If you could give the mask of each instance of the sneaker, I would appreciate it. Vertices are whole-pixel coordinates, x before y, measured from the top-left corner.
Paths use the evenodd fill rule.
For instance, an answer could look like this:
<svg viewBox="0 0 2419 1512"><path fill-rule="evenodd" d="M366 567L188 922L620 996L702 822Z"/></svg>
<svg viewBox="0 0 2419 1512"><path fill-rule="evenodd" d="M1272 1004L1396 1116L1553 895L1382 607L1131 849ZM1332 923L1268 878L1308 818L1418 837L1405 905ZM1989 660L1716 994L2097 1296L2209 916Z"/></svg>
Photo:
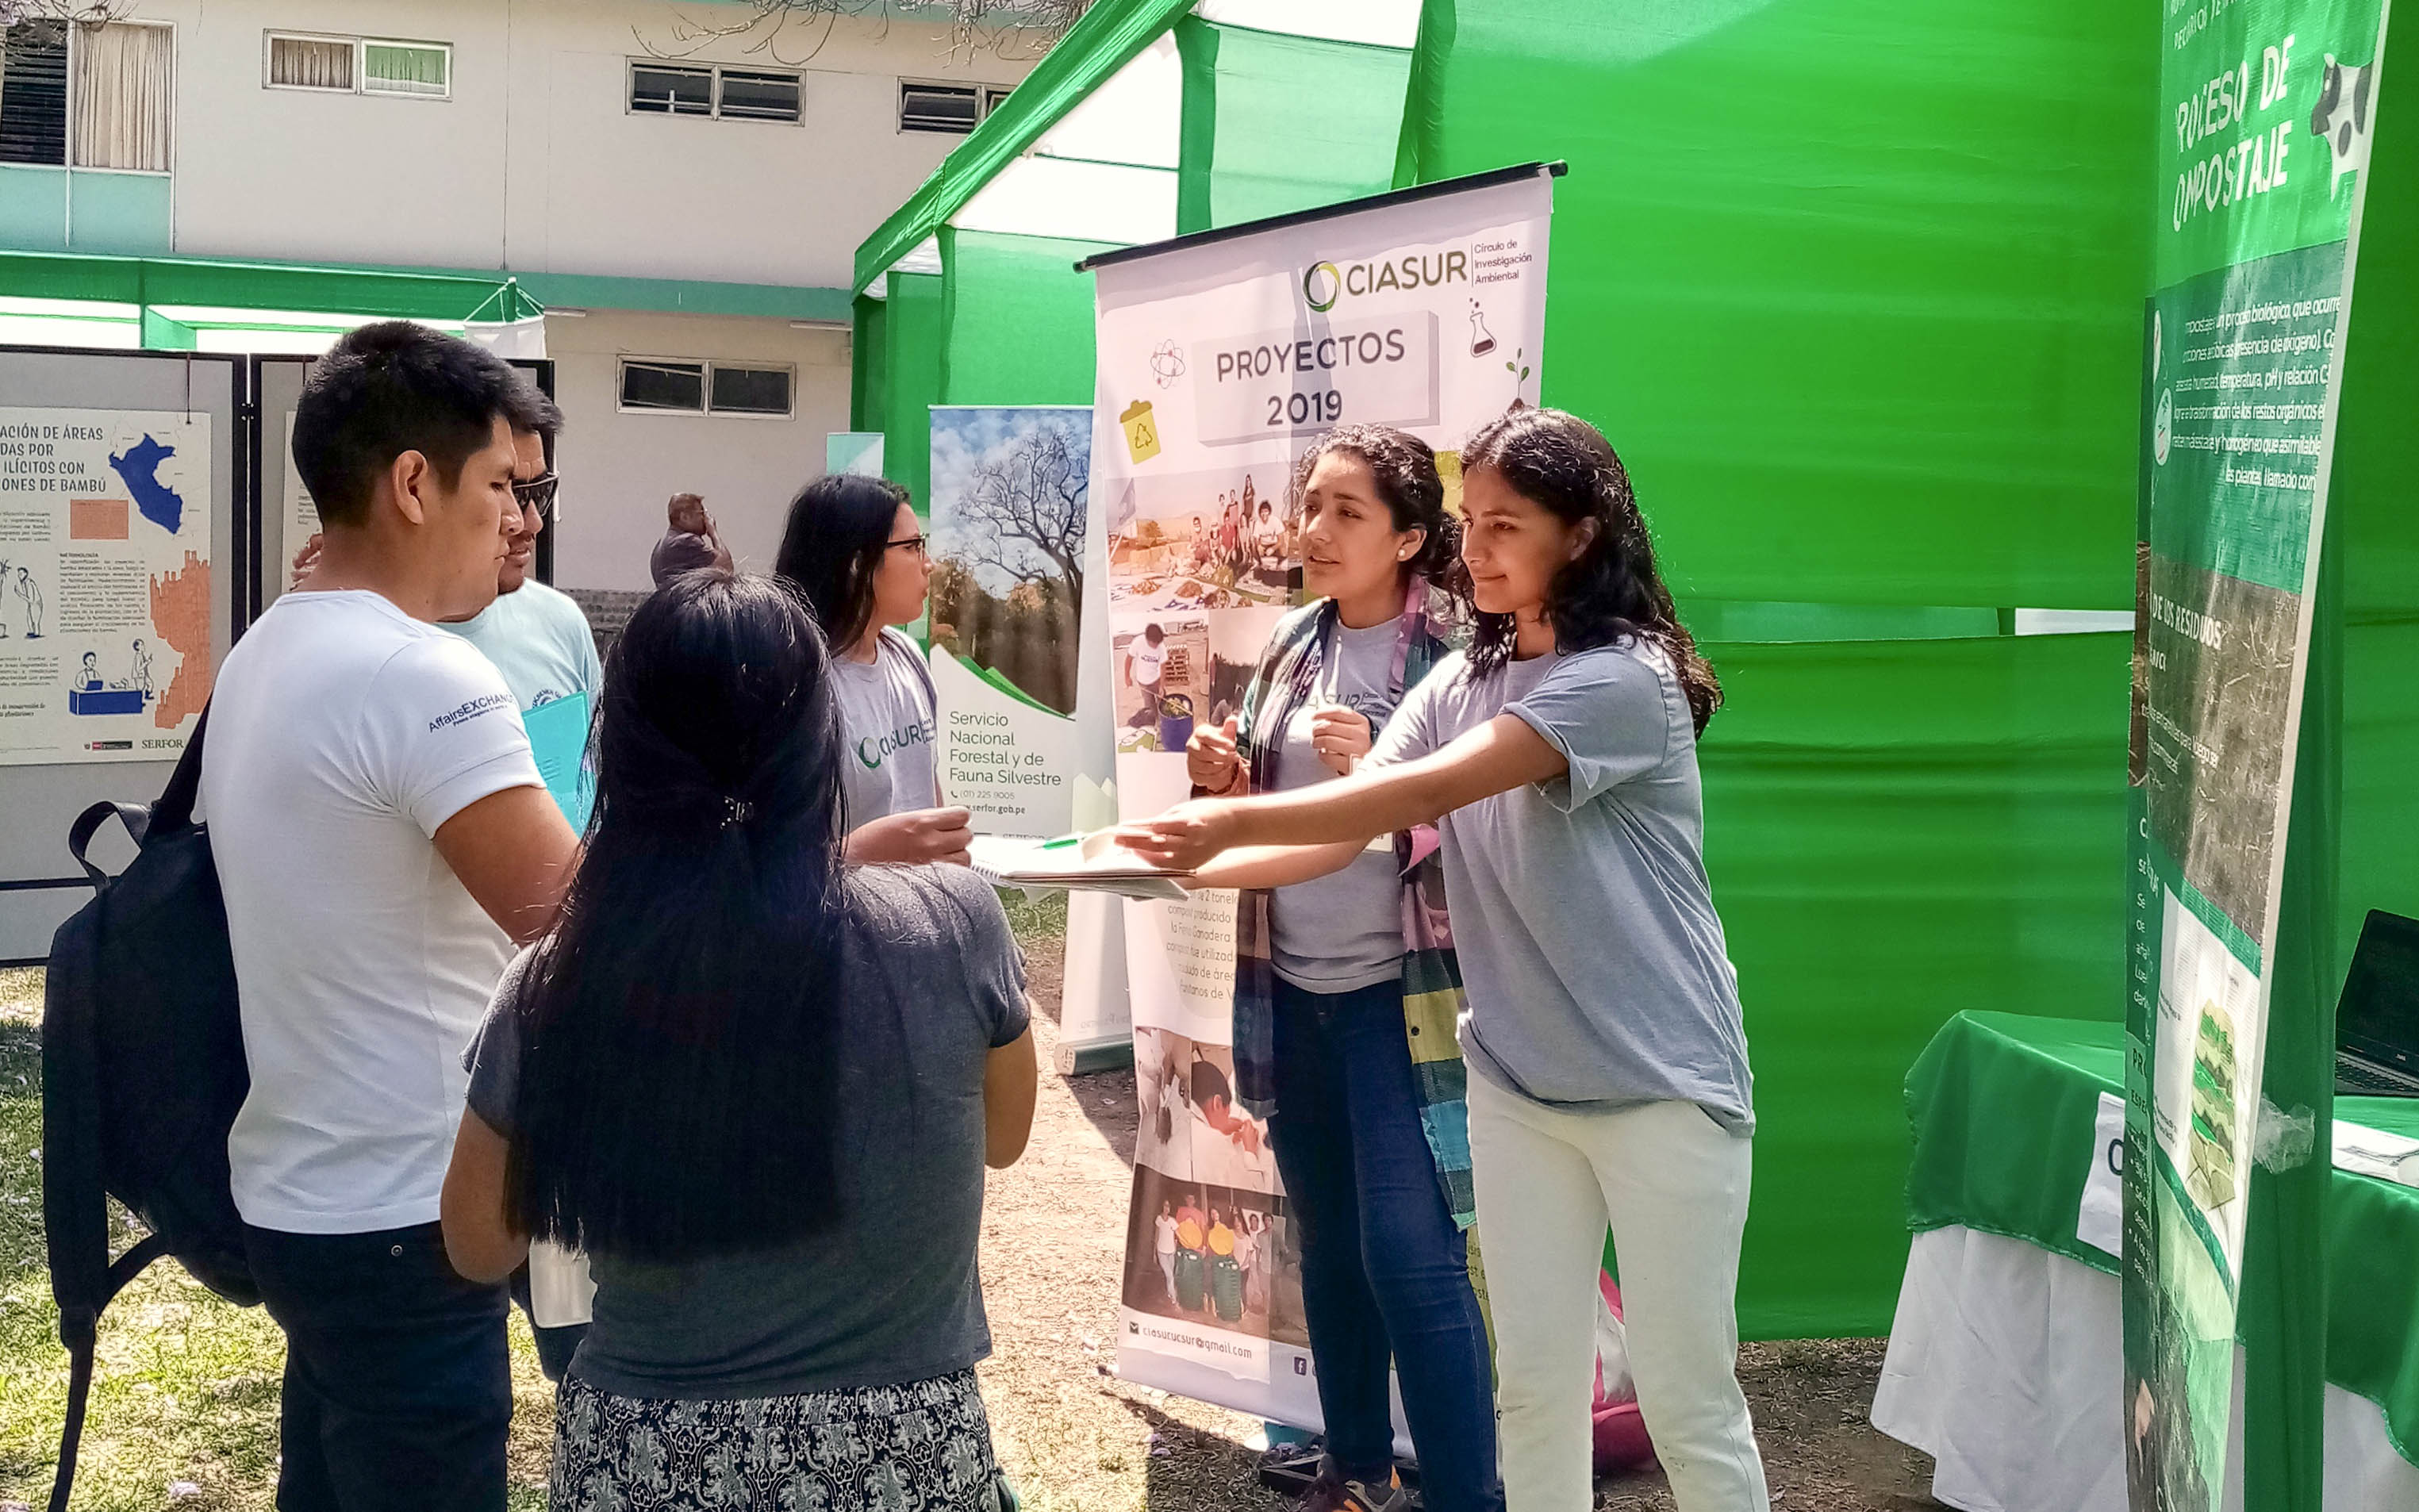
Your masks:
<svg viewBox="0 0 2419 1512"><path fill-rule="evenodd" d="M1406 1512L1410 1504L1408 1495L1402 1486L1399 1474L1390 1470L1384 1484L1375 1484L1348 1480L1341 1483L1342 1498L1336 1504L1338 1512Z"/></svg>
<svg viewBox="0 0 2419 1512"><path fill-rule="evenodd" d="M1390 1470L1383 1484L1339 1478L1332 1465L1323 1463L1316 1480L1298 1506L1296 1512L1408 1512L1410 1504L1397 1473Z"/></svg>

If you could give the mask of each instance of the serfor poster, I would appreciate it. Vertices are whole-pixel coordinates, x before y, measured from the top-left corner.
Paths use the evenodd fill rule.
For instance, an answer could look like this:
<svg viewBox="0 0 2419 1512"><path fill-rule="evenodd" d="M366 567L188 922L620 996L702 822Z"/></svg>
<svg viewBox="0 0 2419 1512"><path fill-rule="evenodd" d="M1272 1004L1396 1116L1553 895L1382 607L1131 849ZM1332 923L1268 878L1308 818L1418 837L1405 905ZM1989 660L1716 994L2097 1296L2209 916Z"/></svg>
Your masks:
<svg viewBox="0 0 2419 1512"><path fill-rule="evenodd" d="M2129 1499L2136 1512L2214 1512L2225 1478L2238 1291L2258 1128L2270 984L2305 658L2384 29L2382 0L2172 0L2165 9L2153 288L2146 317L2131 796L2132 903L2123 1240L2125 1407Z"/></svg>
<svg viewBox="0 0 2419 1512"><path fill-rule="evenodd" d="M1194 727L1233 714L1274 624L1300 597L1300 515L1289 486L1294 459L1325 429L1356 421L1400 425L1437 446L1457 504L1457 443L1480 423L1538 394L1551 192L1543 169L1243 233L1096 262L1099 356L1091 489L1108 548L1111 711L1121 817L1146 817L1190 795L1183 750ZM1230 891L1124 906L1141 1122L1123 1287L1118 1368L1124 1378L1305 1427L1319 1424L1293 1231L1265 1127L1234 1105L1231 1031L1237 905Z"/></svg>
<svg viewBox="0 0 2419 1512"><path fill-rule="evenodd" d="M211 689L210 422L207 416L114 409L0 409L0 764L171 759L180 750Z"/></svg>
<svg viewBox="0 0 2419 1512"><path fill-rule="evenodd" d="M1052 837L1071 829L1085 772L1076 722L1089 518L1092 411L1083 407L983 408L932 407L928 644L939 706L941 779L949 800L971 809L978 833Z"/></svg>

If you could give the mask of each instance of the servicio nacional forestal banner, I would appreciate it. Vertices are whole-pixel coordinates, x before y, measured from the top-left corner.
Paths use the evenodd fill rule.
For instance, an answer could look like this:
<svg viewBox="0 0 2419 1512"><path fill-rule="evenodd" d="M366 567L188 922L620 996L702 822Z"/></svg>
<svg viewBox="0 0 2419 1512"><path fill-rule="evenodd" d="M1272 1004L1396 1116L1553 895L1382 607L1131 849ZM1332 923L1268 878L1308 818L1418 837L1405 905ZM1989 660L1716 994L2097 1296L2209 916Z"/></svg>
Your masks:
<svg viewBox="0 0 2419 1512"><path fill-rule="evenodd" d="M1350 422L1395 424L1438 447L1450 503L1457 505L1460 440L1517 402L1537 402L1551 194L1548 170L1496 174L1096 260L1099 354L1090 496L1108 545L1111 696L1120 817L1149 816L1190 795L1184 748L1195 727L1233 714L1276 622L1300 601L1300 511L1290 484L1296 460L1324 430ZM1305 1427L1319 1424L1295 1237L1265 1126L1235 1105L1232 1041L1237 907L1232 892L1203 892L1181 902L1124 904L1141 1122L1124 1273L1118 1368L1123 1378Z"/></svg>
<svg viewBox="0 0 2419 1512"><path fill-rule="evenodd" d="M2385 32L2383 0L2172 0L2165 8L2154 289L2146 313L2130 815L2129 1047L2123 1204L2125 1427L2130 1503L2136 1512L2215 1512L2225 1476L2236 1322L2301 700Z"/></svg>

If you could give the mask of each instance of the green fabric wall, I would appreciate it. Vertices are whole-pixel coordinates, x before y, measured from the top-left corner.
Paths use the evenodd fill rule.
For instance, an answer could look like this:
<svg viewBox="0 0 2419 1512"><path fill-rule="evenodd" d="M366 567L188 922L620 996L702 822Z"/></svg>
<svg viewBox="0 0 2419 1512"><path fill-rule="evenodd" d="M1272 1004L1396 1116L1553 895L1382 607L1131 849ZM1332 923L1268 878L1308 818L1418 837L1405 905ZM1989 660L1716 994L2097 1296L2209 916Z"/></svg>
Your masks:
<svg viewBox="0 0 2419 1512"><path fill-rule="evenodd" d="M2342 884L2338 889L2337 979L2345 968L2362 918L2371 907L2419 917L2419 197L2411 192L2419 162L2419 84L2406 76L2401 93L2386 95L2378 114L2357 267L2330 505L2345 570Z"/></svg>
<svg viewBox="0 0 2419 1512"><path fill-rule="evenodd" d="M1106 248L1094 242L968 231L945 226L939 234L944 270L940 403L954 405L1092 404L1096 356L1093 276L1074 270L1074 263Z"/></svg>
<svg viewBox="0 0 2419 1512"><path fill-rule="evenodd" d="M1740 1302L1742 1326L1751 1337L1827 1336L1887 1332L1907 1248L1903 1184L1909 1133L1900 1087L1910 1064L1942 1022L1962 1009L2113 1018L2121 1005L2124 749L2130 637L2119 634L1706 646L1728 693L1702 745L1708 865L1737 972L1754 1070L1759 1134Z"/></svg>
<svg viewBox="0 0 2419 1512"><path fill-rule="evenodd" d="M939 274L889 273L882 323L885 338L886 384L880 428L885 432L884 475L908 488L919 517L929 512L930 472L930 406L941 401L941 356L945 333L943 279Z"/></svg>
<svg viewBox="0 0 2419 1512"><path fill-rule="evenodd" d="M1176 26L1184 79L1178 230L1190 233L1322 206L1392 188L1411 54L1405 50L1279 35L1187 18Z"/></svg>
<svg viewBox="0 0 2419 1512"><path fill-rule="evenodd" d="M2130 638L1991 636L2011 607L2131 609L2139 350L2156 94L2149 20L2087 0L1915 14L1882 0L1669 6L1655 0L1428 0L1399 147L1406 182L1559 157L1544 395L1601 424L1628 462L1673 586L1713 631L1770 621L1824 642L1710 646L1732 694L1704 742L1708 863L1742 985L1761 1124L1739 1307L1745 1333L1764 1337L1886 1332L1905 1258L1903 1074L1939 1024L1963 1008L2110 1019L2121 1011L2124 751ZM1972 620L1975 639L1850 640L1946 627Z"/></svg>
<svg viewBox="0 0 2419 1512"><path fill-rule="evenodd" d="M887 337L885 324L886 301L858 295L853 301L853 316L850 429L861 432L884 430L887 408Z"/></svg>
<svg viewBox="0 0 2419 1512"><path fill-rule="evenodd" d="M2155 20L2138 7L2083 0L1912 9L1898 0L1713 0L1680 8L1662 0L1428 0L1425 58L1405 143L1424 179L1558 157L1571 165L1556 191L1545 397L1604 424L1629 462L1682 592L1735 599L1841 600L1988 607L2130 608L2136 380L2156 100Z"/></svg>

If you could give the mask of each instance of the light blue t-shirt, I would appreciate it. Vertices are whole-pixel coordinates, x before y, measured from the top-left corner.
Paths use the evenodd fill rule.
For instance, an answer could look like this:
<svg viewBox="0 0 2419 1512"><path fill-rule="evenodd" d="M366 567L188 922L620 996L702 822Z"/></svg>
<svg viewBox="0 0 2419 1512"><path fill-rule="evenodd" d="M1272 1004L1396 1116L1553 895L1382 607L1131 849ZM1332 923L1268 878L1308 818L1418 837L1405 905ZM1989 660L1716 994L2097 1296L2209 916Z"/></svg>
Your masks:
<svg viewBox="0 0 2419 1512"><path fill-rule="evenodd" d="M439 625L474 644L501 672L522 712L576 693L586 693L593 710L604 678L590 627L578 605L565 594L531 579L515 592L500 595L485 610L469 620Z"/></svg>
<svg viewBox="0 0 2419 1512"><path fill-rule="evenodd" d="M1567 759L1565 777L1510 790L1450 812L1441 822L1447 894L1469 1004L1459 1033L1468 1065L1504 1090L1570 1112L1610 1111L1650 1101L1692 1101L1735 1134L1752 1133L1751 1082L1736 982L1702 858L1703 810L1692 715L1672 666L1658 648L1634 643L1512 662L1485 678L1472 677L1463 653L1449 656L1411 691L1379 737L1367 765L1407 761L1430 753L1503 713L1521 718Z"/></svg>

